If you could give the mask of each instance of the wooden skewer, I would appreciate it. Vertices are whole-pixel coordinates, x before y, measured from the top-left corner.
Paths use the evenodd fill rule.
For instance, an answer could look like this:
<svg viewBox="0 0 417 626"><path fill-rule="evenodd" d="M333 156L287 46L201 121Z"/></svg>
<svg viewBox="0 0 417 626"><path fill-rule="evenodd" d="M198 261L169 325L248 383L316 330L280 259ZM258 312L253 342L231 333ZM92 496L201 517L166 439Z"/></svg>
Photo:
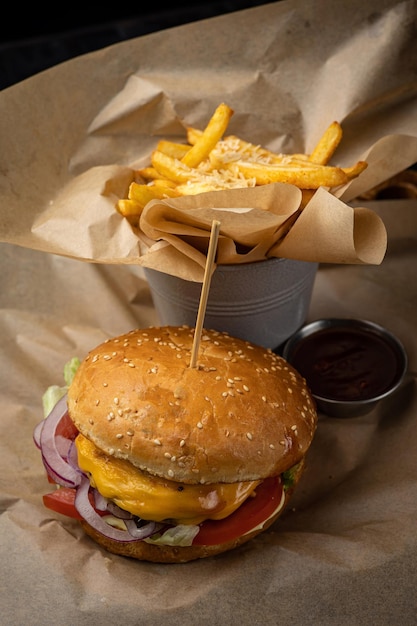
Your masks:
<svg viewBox="0 0 417 626"><path fill-rule="evenodd" d="M199 305L196 324L191 357L190 367L195 368L197 367L197 356L201 339L201 335L207 304L212 274L212 270L214 262L220 227L220 222L217 220L213 220L211 231L208 251Z"/></svg>

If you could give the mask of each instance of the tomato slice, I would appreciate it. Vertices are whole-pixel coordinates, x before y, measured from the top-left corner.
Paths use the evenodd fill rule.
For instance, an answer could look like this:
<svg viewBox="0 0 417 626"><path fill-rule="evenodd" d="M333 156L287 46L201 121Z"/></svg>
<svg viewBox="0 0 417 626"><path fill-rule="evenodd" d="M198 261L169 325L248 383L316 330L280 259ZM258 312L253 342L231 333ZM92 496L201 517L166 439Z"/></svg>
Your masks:
<svg viewBox="0 0 417 626"><path fill-rule="evenodd" d="M73 422L69 416L68 410L61 419L56 429L56 435L59 435L68 439L74 440L78 434L78 430Z"/></svg>
<svg viewBox="0 0 417 626"><path fill-rule="evenodd" d="M193 541L193 545L215 545L227 542L233 540L250 531L257 526L268 519L275 511L281 503L283 488L280 476L265 479L261 484L256 487L256 496L248 498L237 510L227 517L221 520L207 520L200 524L200 530Z"/></svg>
<svg viewBox="0 0 417 626"><path fill-rule="evenodd" d="M43 495L43 502L45 507L58 513L68 517L80 520L83 519L75 507L75 496L76 490L73 488L65 487L61 487L50 493ZM94 505L94 499L92 494L90 492L89 498L92 505ZM95 510L95 511L100 515L105 515L109 513Z"/></svg>
<svg viewBox="0 0 417 626"><path fill-rule="evenodd" d="M256 497L250 497L232 514L221 520L207 520L201 523L199 532L193 541L193 545L216 545L233 540L248 532L266 520L276 511L282 500L283 487L280 476L265 479L256 489ZM74 504L76 489L63 487L43 496L44 505L51 510L71 518L81 520L82 518L76 509ZM101 515L107 515L102 511L96 511ZM92 493L89 500L94 504Z"/></svg>

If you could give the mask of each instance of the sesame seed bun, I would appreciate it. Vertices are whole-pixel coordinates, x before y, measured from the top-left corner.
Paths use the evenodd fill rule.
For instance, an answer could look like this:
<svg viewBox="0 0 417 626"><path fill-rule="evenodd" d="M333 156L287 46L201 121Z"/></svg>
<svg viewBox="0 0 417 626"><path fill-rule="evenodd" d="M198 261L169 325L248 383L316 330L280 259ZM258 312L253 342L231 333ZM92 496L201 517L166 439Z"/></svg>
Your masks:
<svg viewBox="0 0 417 626"><path fill-rule="evenodd" d="M216 331L203 330L197 358L197 367L190 367L194 330L187 327L153 327L146 329L138 329L107 341L91 351L79 367L68 393L69 414L79 431L108 456L125 459L141 470L162 478L187 484L226 483L257 480L280 474L303 459L311 443L317 425L317 415L314 402L303 378L282 358L269 350Z"/></svg>

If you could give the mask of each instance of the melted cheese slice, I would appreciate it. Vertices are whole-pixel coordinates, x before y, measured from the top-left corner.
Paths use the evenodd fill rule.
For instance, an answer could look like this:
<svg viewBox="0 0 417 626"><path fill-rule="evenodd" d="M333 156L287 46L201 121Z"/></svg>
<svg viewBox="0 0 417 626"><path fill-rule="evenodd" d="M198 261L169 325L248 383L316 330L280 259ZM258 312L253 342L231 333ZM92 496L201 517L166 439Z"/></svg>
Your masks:
<svg viewBox="0 0 417 626"><path fill-rule="evenodd" d="M179 524L198 524L207 519L223 519L239 507L251 494L261 481L252 481L229 484L223 483L207 485L190 485L151 476L142 472L128 461L107 456L80 433L75 440L78 456L79 468L90 475L90 482L104 497L112 500L121 508L145 520L162 521L169 521Z"/></svg>

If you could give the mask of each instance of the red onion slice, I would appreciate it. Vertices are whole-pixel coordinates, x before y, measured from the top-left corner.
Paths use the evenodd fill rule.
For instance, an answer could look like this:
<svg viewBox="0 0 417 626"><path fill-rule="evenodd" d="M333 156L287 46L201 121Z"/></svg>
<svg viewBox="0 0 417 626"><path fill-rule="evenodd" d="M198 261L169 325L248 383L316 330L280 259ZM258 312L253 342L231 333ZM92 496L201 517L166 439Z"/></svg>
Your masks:
<svg viewBox="0 0 417 626"><path fill-rule="evenodd" d="M108 499L103 496L100 493L96 488L92 488L92 490L94 498L94 505L96 510L103 511L103 512L108 510Z"/></svg>
<svg viewBox="0 0 417 626"><path fill-rule="evenodd" d="M88 496L90 488L90 484L88 479L83 477L80 484L76 490L75 501L74 503L77 510L86 522L99 533L113 540L121 542L129 542L138 541L138 538L133 536L126 531L120 530L111 526L105 522L105 520L96 512L91 504Z"/></svg>
<svg viewBox="0 0 417 626"><path fill-rule="evenodd" d="M112 515L117 518L125 520L130 519L133 517L131 513L125 510L120 508L116 503L110 500L107 503L107 511Z"/></svg>
<svg viewBox="0 0 417 626"><path fill-rule="evenodd" d="M42 430L44 425L44 420L43 420L37 424L33 432L33 439L35 444L38 449L42 448L41 447L40 439Z"/></svg>
<svg viewBox="0 0 417 626"><path fill-rule="evenodd" d="M75 487L80 484L82 474L71 466L61 455L57 445L57 437L56 433L59 423L67 415L67 396L65 395L60 399L47 417L43 422L39 440L44 464L48 472L50 469L53 473L52 477L59 485L67 487Z"/></svg>

